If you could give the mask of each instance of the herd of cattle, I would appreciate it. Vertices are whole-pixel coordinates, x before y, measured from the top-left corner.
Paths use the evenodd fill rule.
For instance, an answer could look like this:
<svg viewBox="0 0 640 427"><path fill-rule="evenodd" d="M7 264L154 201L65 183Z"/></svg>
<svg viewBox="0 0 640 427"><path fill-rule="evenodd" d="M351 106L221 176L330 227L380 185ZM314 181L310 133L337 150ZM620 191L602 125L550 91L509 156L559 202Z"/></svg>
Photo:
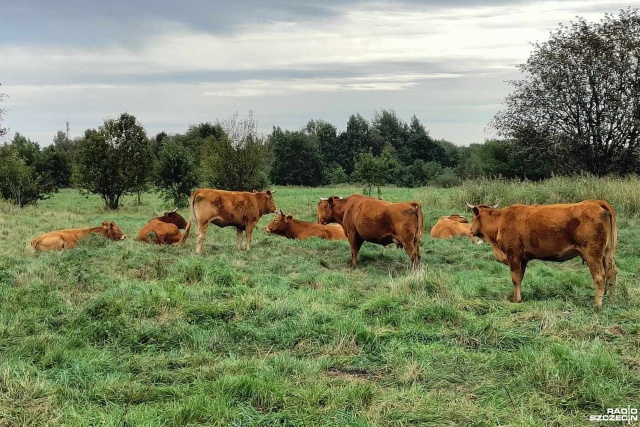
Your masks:
<svg viewBox="0 0 640 427"><path fill-rule="evenodd" d="M500 209L496 206L466 204L472 213L472 223L460 215L442 216L431 230L431 236L437 238L465 236L475 243L486 242L490 244L498 261L509 266L514 287L513 302L521 301L520 286L528 261L535 259L551 261L565 261L579 256L587 263L595 284L595 306L600 309L603 296L616 279L615 252L617 240L616 216L614 210L606 201L588 200L579 203L547 205L514 205ZM266 226L265 231L292 239L315 237L331 240L348 239L351 249L351 266L356 267L358 252L365 241L383 245L394 244L406 251L413 269L420 269L420 243L424 228L421 204L416 201L393 203L359 195L344 198L336 196L321 199L317 206L317 223L301 221L281 212ZM242 248L243 233L246 233L246 250L251 249L252 233L262 215L277 213L273 191L236 192L212 189L197 189L190 196L190 218L188 223L175 209L149 221L138 233L137 240L150 243L165 244L184 243L188 238L192 224L196 225L197 236L196 253L201 253L208 226L211 222L219 227L232 226L236 228L238 249ZM115 240L125 239L125 235L114 222L104 221L100 227L54 231L39 236L30 243L36 251L73 248L81 238L93 233Z"/></svg>

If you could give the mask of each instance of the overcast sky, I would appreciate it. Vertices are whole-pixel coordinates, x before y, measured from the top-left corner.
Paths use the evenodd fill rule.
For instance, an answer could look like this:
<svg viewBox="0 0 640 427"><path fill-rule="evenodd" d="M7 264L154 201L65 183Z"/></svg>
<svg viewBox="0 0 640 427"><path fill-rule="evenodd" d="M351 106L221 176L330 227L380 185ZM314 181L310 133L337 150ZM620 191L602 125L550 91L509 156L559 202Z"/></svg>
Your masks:
<svg viewBox="0 0 640 427"><path fill-rule="evenodd" d="M3 125L34 140L48 146L57 130L63 130L68 117L73 138L126 111L136 116L152 137L158 132L184 133L189 125L231 117L236 111L242 119L252 110L260 131L269 134L273 125L297 131L311 119L323 119L344 130L349 115L359 113L369 121L378 109L392 109L405 122L415 114L435 138L444 138L462 146L494 136L487 126L511 88L505 81L520 78L515 66L527 60L534 41L545 41L560 22L568 23L578 16L594 21L629 6L629 2L606 0L555 1L443 0L395 2L360 2L329 0L314 2L290 0L270 1L152 0L117 2L101 0L4 0L0 12L0 92L10 95L0 105L7 110Z"/></svg>

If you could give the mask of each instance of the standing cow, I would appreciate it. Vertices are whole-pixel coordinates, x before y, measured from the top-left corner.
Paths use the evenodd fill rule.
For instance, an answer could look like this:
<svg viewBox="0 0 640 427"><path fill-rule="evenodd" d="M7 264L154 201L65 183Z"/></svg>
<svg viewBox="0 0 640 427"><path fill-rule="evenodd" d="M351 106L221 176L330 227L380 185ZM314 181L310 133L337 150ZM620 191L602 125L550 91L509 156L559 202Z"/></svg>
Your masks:
<svg viewBox="0 0 640 427"><path fill-rule="evenodd" d="M163 216L151 219L138 233L137 240L148 243L165 244L173 244L181 242L182 238L181 229L185 229L187 225L187 221L177 212L177 207L173 210L168 212L164 212Z"/></svg>
<svg viewBox="0 0 640 427"><path fill-rule="evenodd" d="M491 244L497 260L509 266L514 287L513 302L521 302L520 286L529 260L564 261L580 256L588 265L595 284L595 306L599 309L602 305L602 298L608 286L614 286L616 277L615 254L617 239L616 215L614 210L607 202L599 200L589 200L578 203L546 205L515 205L500 209L486 205L475 206L467 204L473 213L471 233Z"/></svg>
<svg viewBox="0 0 640 427"><path fill-rule="evenodd" d="M423 230L423 216L420 203L414 202L393 203L359 195L352 195L344 199L336 196L321 200L317 205L318 222L325 224L331 222L336 222L342 225L351 247L351 264L354 268L357 263L357 255L364 241L385 245L392 243L402 246L407 253L415 270L420 269L420 241Z"/></svg>
<svg viewBox="0 0 640 427"><path fill-rule="evenodd" d="M73 229L59 230L50 232L43 234L32 240L31 245L36 251L54 250L58 250L74 248L78 244L79 240L91 234L98 234L106 238L113 240L122 240L127 237L114 222L104 221L101 226L91 228Z"/></svg>
<svg viewBox="0 0 640 427"><path fill-rule="evenodd" d="M243 231L246 231L246 249L250 251L253 230L262 216L277 211L272 191L268 190L260 192L255 191L251 193L220 190L204 188L195 190L190 196L190 217L181 242L185 242L189 235L191 225L195 222L197 229L197 238L196 253L201 253L204 239L209 223L213 223L219 227L233 226L236 228L238 249L242 248Z"/></svg>

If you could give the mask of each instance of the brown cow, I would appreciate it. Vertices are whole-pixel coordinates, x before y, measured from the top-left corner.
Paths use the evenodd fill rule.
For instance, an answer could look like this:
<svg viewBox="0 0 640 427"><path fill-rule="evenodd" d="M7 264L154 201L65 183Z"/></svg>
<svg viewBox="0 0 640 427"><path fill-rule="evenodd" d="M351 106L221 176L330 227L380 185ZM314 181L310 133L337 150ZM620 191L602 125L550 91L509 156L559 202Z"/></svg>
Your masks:
<svg viewBox="0 0 640 427"><path fill-rule="evenodd" d="M447 239L459 236L464 236L470 239L474 243L481 243L481 240L471 235L470 231L471 227L467 218L459 215L452 215L448 216L441 216L433 227L430 232L431 237L436 238Z"/></svg>
<svg viewBox="0 0 640 427"><path fill-rule="evenodd" d="M420 269L420 241L423 231L423 217L420 203L414 202L393 203L359 195L352 195L343 199L335 196L322 200L318 203L318 222L325 224L329 222L337 222L342 225L351 247L351 264L354 268L357 263L357 255L364 241L385 245L392 243L402 246L410 258L414 269Z"/></svg>
<svg viewBox="0 0 640 427"><path fill-rule="evenodd" d="M228 191L204 188L195 190L190 196L190 220L183 235L182 242L185 242L189 235L191 224L195 221L198 233L197 238L196 253L201 253L204 239L209 223L212 223L220 227L235 226L237 235L237 247L241 249L243 233L246 229L246 249L251 250L252 232L258 221L263 215L276 212L276 208L273 193L269 190L254 193Z"/></svg>
<svg viewBox="0 0 640 427"><path fill-rule="evenodd" d="M346 240L346 236L342 227L338 224L332 225L325 225L294 219L291 215L287 216L280 209L280 213L265 227L265 232L283 236L290 239L304 239L312 237L319 237L328 240Z"/></svg>
<svg viewBox="0 0 640 427"><path fill-rule="evenodd" d="M70 249L76 246L79 240L93 233L99 234L106 238L114 240L122 240L126 238L124 234L114 222L104 221L101 226L91 228L75 229L59 230L50 232L43 234L36 238L31 242L31 246L37 251Z"/></svg>
<svg viewBox="0 0 640 427"><path fill-rule="evenodd" d="M498 260L510 267L512 280L514 287L513 302L521 301L520 287L528 261L535 259L560 262L579 256L587 263L595 284L595 306L599 309L602 305L602 298L608 286L613 286L616 278L615 253L617 238L616 216L614 210L607 202L599 200L589 200L578 203L546 205L515 205L500 209L484 205L475 206L467 204L473 213L472 234L490 243Z"/></svg>
<svg viewBox="0 0 640 427"><path fill-rule="evenodd" d="M177 208L168 212L164 212L163 216L151 219L138 233L137 240L148 243L165 244L173 244L181 242L182 238L181 229L185 229L187 225L187 221L182 216L176 212Z"/></svg>

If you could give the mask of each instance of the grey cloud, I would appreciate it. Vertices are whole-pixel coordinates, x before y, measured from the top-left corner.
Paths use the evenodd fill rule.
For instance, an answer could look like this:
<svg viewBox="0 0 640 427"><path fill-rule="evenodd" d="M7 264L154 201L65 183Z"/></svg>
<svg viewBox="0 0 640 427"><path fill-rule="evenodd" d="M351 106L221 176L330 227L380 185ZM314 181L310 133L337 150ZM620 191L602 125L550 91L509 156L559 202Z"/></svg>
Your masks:
<svg viewBox="0 0 640 427"><path fill-rule="evenodd" d="M129 46L133 49L142 44L149 36L164 33L168 26L177 26L210 33L227 33L235 31L244 26L276 21L293 21L316 20L328 18L339 19L339 10L348 9L350 5L364 4L358 0L327 0L320 3L303 3L293 0L269 1L254 0L248 1L215 1L195 0L176 2L171 0L121 1L87 0L71 0L55 2L48 0L12 0L11 4L2 6L2 24L0 28L0 45L34 45L91 46L95 47L112 45ZM529 0L485 0L481 2L470 0L433 0L427 1L409 0L391 5L391 7L452 7L525 3Z"/></svg>
<svg viewBox="0 0 640 427"><path fill-rule="evenodd" d="M235 69L174 72L159 72L120 74L114 74L108 71L90 74L85 70L75 70L71 68L58 75L49 74L45 75L38 71L25 70L8 82L13 85L41 85L52 84L61 85L78 84L82 85L93 84L125 85L148 84L151 79L155 85L168 84L219 83L249 80L266 80L331 78L351 78L372 75L424 73L433 74L476 74L481 70L490 70L492 65L496 65L496 61L491 59L481 60L466 59L439 61L434 60L416 61L375 61L351 64L347 63L322 64L303 68L240 70Z"/></svg>

